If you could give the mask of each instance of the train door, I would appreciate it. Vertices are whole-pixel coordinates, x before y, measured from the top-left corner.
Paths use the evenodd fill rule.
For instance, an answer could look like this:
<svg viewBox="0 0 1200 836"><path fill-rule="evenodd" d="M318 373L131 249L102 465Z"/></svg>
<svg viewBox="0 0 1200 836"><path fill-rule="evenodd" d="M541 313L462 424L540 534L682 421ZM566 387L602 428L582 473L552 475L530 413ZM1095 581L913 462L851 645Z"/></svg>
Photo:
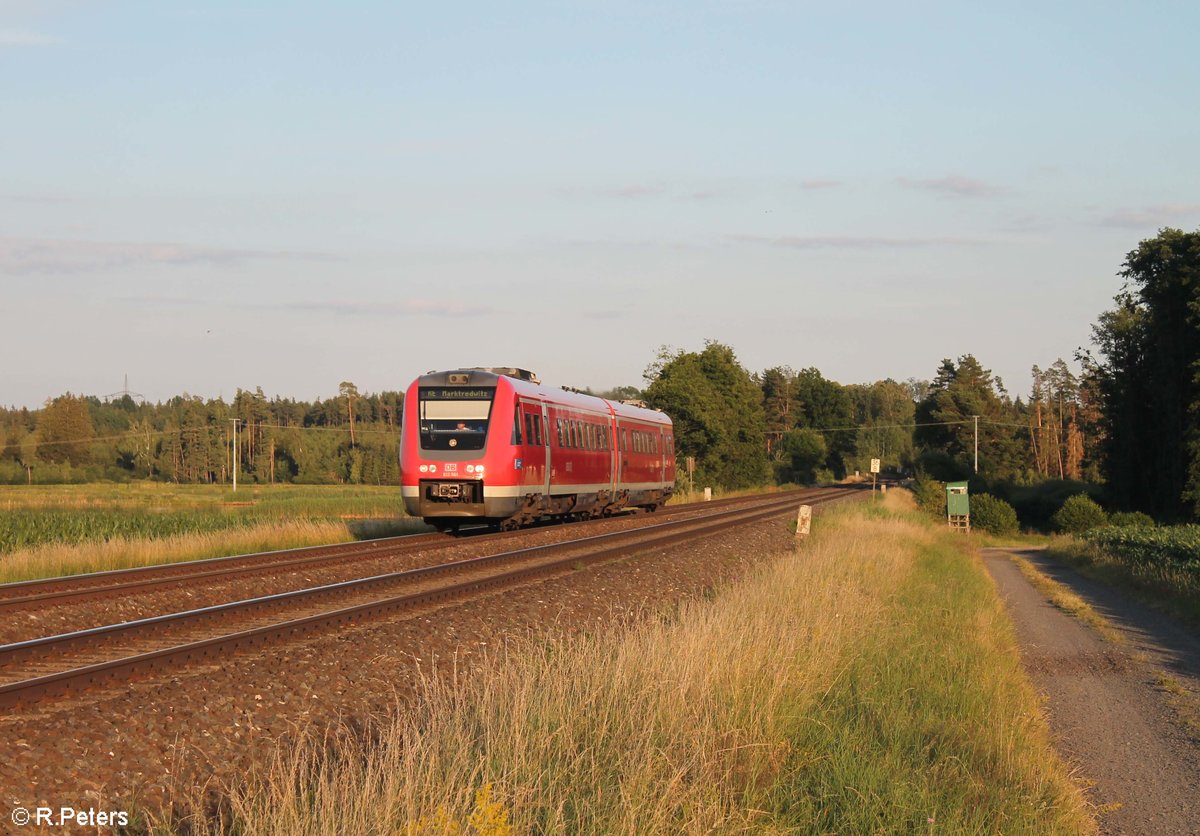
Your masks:
<svg viewBox="0 0 1200 836"><path fill-rule="evenodd" d="M543 484L542 493L549 496L551 476L549 418L547 405L542 401L537 429L539 442L542 446L542 464Z"/></svg>
<svg viewBox="0 0 1200 836"><path fill-rule="evenodd" d="M521 421L526 449L529 453L522 465L523 476L521 482L525 493L547 493L549 478L549 453L545 404L538 402L521 401Z"/></svg>
<svg viewBox="0 0 1200 836"><path fill-rule="evenodd" d="M623 485L628 482L629 454L627 429L618 423L617 434L619 471L618 472L618 481Z"/></svg>
<svg viewBox="0 0 1200 836"><path fill-rule="evenodd" d="M657 433L657 443L656 452L658 455L658 483L664 483L666 475L666 439L665 432L660 428Z"/></svg>

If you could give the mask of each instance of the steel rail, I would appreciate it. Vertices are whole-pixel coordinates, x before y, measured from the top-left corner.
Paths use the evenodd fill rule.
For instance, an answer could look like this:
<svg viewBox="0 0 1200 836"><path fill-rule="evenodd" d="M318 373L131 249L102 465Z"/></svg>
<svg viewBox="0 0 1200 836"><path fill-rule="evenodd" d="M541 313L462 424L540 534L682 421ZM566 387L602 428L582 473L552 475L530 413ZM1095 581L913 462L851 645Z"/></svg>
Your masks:
<svg viewBox="0 0 1200 836"><path fill-rule="evenodd" d="M156 628L167 623L207 618L211 613L223 617L240 611L243 616L258 607L258 615L285 602L302 600L307 593L310 603L352 589L360 592L379 586L425 578L503 563L525 561L534 555L591 548L591 551L416 593L410 593L253 628L0 685L0 708L29 704L44 696L70 692L167 666L207 658L281 638L450 599L588 563L660 547L773 516L795 506L793 497L752 508L726 511L718 515L659 523L653 526L592 536L584 539L539 546L442 565L281 594L40 639L0 647L0 653L10 664L52 647L79 649L95 638L103 642L120 633ZM819 505L852 494L850 490L811 499Z"/></svg>
<svg viewBox="0 0 1200 836"><path fill-rule="evenodd" d="M198 624L210 621L222 621L231 615L246 616L253 612L269 612L300 602L315 602L402 583L410 583L449 574L458 574L482 567L535 557L544 553L588 546L600 541L637 539L644 533L706 521L747 512L751 508L722 512L718 515L665 522L572 540L535 546L439 564L315 586L172 613L0 645L0 669L48 650L62 652L97 646L121 635L142 632L149 628L186 623ZM772 504L790 504L791 500L778 500Z"/></svg>
<svg viewBox="0 0 1200 836"><path fill-rule="evenodd" d="M86 601L134 591L147 592L159 588L200 583L251 575L319 568L323 566L397 556L427 547L446 549L461 544L461 540L441 533L402 536L363 541L229 556L16 582L0 585L0 612L72 601ZM745 502L754 498L741 497L705 503L691 503L672 507L665 513L669 516L701 509ZM475 535L488 542L524 535L534 529L526 528L521 530ZM600 522L592 519L576 525ZM778 496L798 494L806 491L796 491Z"/></svg>

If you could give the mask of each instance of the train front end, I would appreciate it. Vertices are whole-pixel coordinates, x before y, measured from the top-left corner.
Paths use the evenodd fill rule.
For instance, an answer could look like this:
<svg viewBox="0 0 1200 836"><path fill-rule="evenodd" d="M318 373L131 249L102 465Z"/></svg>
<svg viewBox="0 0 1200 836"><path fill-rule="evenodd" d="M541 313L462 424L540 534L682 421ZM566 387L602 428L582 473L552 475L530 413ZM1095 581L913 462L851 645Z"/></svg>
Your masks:
<svg viewBox="0 0 1200 836"><path fill-rule="evenodd" d="M496 521L509 517L516 511L517 501L510 435L514 420L514 397L512 387L504 376L481 368L425 374L412 383L405 396L400 465L402 494L408 512L439 528L451 528L468 521Z"/></svg>

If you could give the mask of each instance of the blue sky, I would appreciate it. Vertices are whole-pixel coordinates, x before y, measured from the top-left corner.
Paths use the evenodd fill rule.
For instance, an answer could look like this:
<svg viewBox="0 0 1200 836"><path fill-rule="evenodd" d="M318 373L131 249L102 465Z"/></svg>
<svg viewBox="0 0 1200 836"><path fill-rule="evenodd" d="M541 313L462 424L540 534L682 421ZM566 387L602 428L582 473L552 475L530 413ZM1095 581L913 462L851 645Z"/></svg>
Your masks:
<svg viewBox="0 0 1200 836"><path fill-rule="evenodd" d="M941 358L972 352L1016 394L1027 392L1030 366L1072 356L1118 289L1123 255L1163 226L1200 226L1199 6L1193 3L955 3L611 2L404 4L93 2L0 0L0 281L5 315L0 404L34 406L63 391L106 395L123 384L157 401L181 392L228 398L239 387L304 398L332 395L346 378L365 391L403 388L418 372L465 365L525 365L551 383L600 388L635 383L662 345L697 350L711 337L734 346L747 369L815 366L840 383L933 376Z"/></svg>

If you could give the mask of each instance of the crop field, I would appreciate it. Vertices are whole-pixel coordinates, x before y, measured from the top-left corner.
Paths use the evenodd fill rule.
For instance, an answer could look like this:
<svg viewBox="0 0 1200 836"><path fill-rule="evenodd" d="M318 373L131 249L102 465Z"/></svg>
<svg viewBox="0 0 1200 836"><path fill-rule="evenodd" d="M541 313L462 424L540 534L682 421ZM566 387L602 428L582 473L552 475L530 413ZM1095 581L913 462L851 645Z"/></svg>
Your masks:
<svg viewBox="0 0 1200 836"><path fill-rule="evenodd" d="M243 486L235 493L225 486L134 483L42 486L0 486L0 582L233 554L408 533L424 528L422 522L406 517L397 487L260 485Z"/></svg>
<svg viewBox="0 0 1200 836"><path fill-rule="evenodd" d="M1200 525L1167 527L1109 527L1090 530L1079 540L1057 543L1051 547L1051 553L1098 579L1134 590L1151 603L1195 625L1200 625Z"/></svg>
<svg viewBox="0 0 1200 836"><path fill-rule="evenodd" d="M201 486L148 483L0 487L0 554L47 543L73 544L136 537L152 539L249 527L262 522L285 520L383 519L405 516L397 487L329 486L249 486L233 492L226 486Z"/></svg>

